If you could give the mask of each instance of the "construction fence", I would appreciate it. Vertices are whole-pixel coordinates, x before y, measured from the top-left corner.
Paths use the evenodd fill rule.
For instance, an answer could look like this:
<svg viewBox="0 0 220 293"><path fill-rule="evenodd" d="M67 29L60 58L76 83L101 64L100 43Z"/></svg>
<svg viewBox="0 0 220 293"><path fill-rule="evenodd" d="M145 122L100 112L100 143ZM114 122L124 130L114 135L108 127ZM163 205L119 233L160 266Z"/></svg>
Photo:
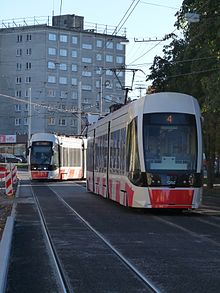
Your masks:
<svg viewBox="0 0 220 293"><path fill-rule="evenodd" d="M6 195L7 196L13 196L15 193L18 181L17 172L17 168L16 164L12 163L1 163L0 166L0 196Z"/></svg>

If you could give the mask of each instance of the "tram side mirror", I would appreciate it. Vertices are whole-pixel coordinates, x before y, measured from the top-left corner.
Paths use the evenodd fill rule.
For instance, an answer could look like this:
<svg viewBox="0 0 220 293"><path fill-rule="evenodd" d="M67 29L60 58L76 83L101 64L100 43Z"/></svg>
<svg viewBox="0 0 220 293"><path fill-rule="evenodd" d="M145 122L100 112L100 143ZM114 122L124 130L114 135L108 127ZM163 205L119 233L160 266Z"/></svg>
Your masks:
<svg viewBox="0 0 220 293"><path fill-rule="evenodd" d="M25 151L26 158L29 154L29 148L26 148L26 153Z"/></svg>

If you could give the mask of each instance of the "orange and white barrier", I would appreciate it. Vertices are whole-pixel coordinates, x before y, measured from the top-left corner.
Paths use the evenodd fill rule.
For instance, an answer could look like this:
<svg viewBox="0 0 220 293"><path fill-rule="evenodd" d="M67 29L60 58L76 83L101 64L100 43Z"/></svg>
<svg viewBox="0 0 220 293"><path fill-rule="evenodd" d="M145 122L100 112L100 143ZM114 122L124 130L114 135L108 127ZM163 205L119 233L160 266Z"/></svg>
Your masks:
<svg viewBox="0 0 220 293"><path fill-rule="evenodd" d="M17 166L15 165L13 165L11 169L12 179L12 183L15 183L13 184L17 183Z"/></svg>
<svg viewBox="0 0 220 293"><path fill-rule="evenodd" d="M8 171L6 171L5 186L6 191L6 195L11 196L13 195L13 187L12 174L10 170Z"/></svg>
<svg viewBox="0 0 220 293"><path fill-rule="evenodd" d="M13 164L1 164L0 169L0 179L5 182L5 191L6 195L11 196L12 196L14 192L13 191L13 184L17 183L17 166Z"/></svg>
<svg viewBox="0 0 220 293"><path fill-rule="evenodd" d="M7 164L2 165L4 164L2 164L0 167L0 179L3 180L5 179L7 168Z"/></svg>

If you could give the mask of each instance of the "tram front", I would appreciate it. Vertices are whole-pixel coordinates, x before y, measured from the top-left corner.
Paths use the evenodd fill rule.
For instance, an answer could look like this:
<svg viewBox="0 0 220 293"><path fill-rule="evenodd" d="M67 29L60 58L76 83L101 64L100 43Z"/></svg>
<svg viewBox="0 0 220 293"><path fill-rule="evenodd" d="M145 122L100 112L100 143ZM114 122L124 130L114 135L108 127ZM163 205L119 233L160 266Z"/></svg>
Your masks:
<svg viewBox="0 0 220 293"><path fill-rule="evenodd" d="M198 170L198 132L196 120L196 116L192 114L182 113L169 113L148 113L143 115L143 141L144 161L146 173L146 180L149 192L149 195L152 208L179 208L183 209L196 208L200 205L201 197L202 175Z"/></svg>
<svg viewBox="0 0 220 293"><path fill-rule="evenodd" d="M54 172L55 174L58 164L58 152L56 152L56 147L54 146L52 141L33 141L31 146L30 153L30 163L31 179L53 179L55 176Z"/></svg>

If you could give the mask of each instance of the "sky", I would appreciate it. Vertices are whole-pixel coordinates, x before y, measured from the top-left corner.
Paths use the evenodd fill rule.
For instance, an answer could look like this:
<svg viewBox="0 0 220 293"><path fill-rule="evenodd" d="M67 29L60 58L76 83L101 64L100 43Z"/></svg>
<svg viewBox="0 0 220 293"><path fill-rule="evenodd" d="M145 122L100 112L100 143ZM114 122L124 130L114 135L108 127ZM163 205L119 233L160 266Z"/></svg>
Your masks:
<svg viewBox="0 0 220 293"><path fill-rule="evenodd" d="M138 69L135 74L132 93L130 91L130 97L134 97L138 95L143 94L141 88L150 84L146 82L146 75L150 73L149 69L153 62L154 56L158 55L163 56L162 50L165 42L156 41L146 42L139 42L142 40L160 40L167 34L172 33L175 29L174 24L176 20L175 14L180 8L183 0L146 0L141 1L135 0L112 0L108 1L104 0L81 0L77 1L65 0L21 0L17 1L11 0L4 1L0 0L0 24L2 28L3 23L9 24L13 19L17 23L23 19L30 20L34 17L45 17L62 14L74 14L84 16L84 22L110 26L119 27L123 24L123 28L117 35L123 34L125 29L127 38L129 42L126 46L126 62L127 68L134 69ZM126 74L126 86L132 86L132 74L131 71Z"/></svg>

